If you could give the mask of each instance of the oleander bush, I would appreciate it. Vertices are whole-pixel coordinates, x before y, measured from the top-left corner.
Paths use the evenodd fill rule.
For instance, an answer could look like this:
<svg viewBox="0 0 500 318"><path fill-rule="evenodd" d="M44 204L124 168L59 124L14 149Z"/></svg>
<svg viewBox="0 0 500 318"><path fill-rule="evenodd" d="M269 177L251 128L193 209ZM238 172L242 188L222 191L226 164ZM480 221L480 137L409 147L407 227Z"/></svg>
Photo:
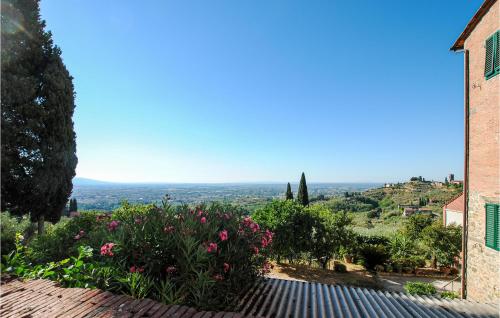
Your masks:
<svg viewBox="0 0 500 318"><path fill-rule="evenodd" d="M64 286L77 287L96 287L116 292L123 292L138 298L150 297L164 302L189 305L202 309L222 309L231 307L239 294L252 284L271 268L267 260L273 238L271 231L262 228L239 209L231 205L219 204L204 205L193 208L186 206L173 207L167 204L160 207L153 205L133 205L125 203L112 214L84 213L60 226L56 225L49 231L26 246L19 237L16 250L4 258L2 271L29 278L41 277L60 281Z"/></svg>

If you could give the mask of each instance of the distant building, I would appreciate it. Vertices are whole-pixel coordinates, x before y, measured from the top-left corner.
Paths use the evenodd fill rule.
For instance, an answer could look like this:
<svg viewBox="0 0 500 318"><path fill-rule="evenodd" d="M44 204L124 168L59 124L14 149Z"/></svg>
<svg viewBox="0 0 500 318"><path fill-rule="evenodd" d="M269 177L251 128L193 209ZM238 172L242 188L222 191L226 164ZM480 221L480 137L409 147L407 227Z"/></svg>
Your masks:
<svg viewBox="0 0 500 318"><path fill-rule="evenodd" d="M463 181L461 180L454 180L449 183L457 185L462 185L463 183Z"/></svg>
<svg viewBox="0 0 500 318"><path fill-rule="evenodd" d="M443 187L444 183L442 182L437 181L433 181L432 184L432 186L439 188Z"/></svg>
<svg viewBox="0 0 500 318"><path fill-rule="evenodd" d="M415 206L415 208L413 207L406 207L402 209L404 210L403 211L402 216L404 217L408 217L416 213L417 209Z"/></svg>
<svg viewBox="0 0 500 318"><path fill-rule="evenodd" d="M453 199L443 206L443 222L446 227L453 224L462 226L463 224L464 199L463 193L457 197Z"/></svg>
<svg viewBox="0 0 500 318"><path fill-rule="evenodd" d="M448 177L448 181L450 182L454 181L454 174L450 173Z"/></svg>
<svg viewBox="0 0 500 318"><path fill-rule="evenodd" d="M500 2L496 0L485 0L450 50L464 52L464 110L465 114L464 181L464 213L463 224L464 234L462 274L462 296L480 302L500 303L500 155L500 10Z"/></svg>

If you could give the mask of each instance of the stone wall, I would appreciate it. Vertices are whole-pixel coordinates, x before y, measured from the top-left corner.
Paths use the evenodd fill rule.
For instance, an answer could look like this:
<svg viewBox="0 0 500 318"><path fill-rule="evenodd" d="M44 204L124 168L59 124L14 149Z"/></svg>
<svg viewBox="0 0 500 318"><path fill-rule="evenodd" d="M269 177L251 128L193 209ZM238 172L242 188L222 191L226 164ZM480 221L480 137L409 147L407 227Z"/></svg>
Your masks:
<svg viewBox="0 0 500 318"><path fill-rule="evenodd" d="M485 246L485 203L490 202L493 198L481 196L478 192L471 192L469 195L468 228L467 255L467 298L481 302L498 303L500 299L500 252Z"/></svg>

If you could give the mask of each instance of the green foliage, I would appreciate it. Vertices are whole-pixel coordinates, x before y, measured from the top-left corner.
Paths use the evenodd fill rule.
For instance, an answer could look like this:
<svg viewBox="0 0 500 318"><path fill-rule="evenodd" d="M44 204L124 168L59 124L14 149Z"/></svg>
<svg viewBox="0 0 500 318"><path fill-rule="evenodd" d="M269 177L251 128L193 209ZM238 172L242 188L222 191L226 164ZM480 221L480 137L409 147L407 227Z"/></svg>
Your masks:
<svg viewBox="0 0 500 318"><path fill-rule="evenodd" d="M129 273L124 277L119 280L123 285L125 293L137 299L142 299L147 297L150 293L154 285L153 281L146 276L137 272Z"/></svg>
<svg viewBox="0 0 500 318"><path fill-rule="evenodd" d="M433 285L429 283L419 282L407 282L404 286L405 289L408 294L415 295L420 295L431 296L436 294L436 289Z"/></svg>
<svg viewBox="0 0 500 318"><path fill-rule="evenodd" d="M71 212L77 212L78 210L78 206L76 198L71 198L69 202L69 206L68 211Z"/></svg>
<svg viewBox="0 0 500 318"><path fill-rule="evenodd" d="M449 299L451 300L459 298L459 295L456 293L452 291L443 291L442 293L441 291L440 297L445 299Z"/></svg>
<svg viewBox="0 0 500 318"><path fill-rule="evenodd" d="M378 202L372 198L366 197L362 195L349 195L351 196L341 198L337 198L330 200L325 204L334 211L362 212L365 212L373 210L379 211L378 208Z"/></svg>
<svg viewBox="0 0 500 318"><path fill-rule="evenodd" d="M77 162L75 137L72 118L75 106L72 79L61 59L61 50L53 43L51 33L45 30L45 23L40 17L38 1L29 1L11 0L2 7L1 88L1 163L1 210L10 212L16 215L29 215L33 221L38 220L43 226L43 219L54 222L59 220L72 190L72 180ZM23 29L16 27L21 20Z"/></svg>
<svg viewBox="0 0 500 318"><path fill-rule="evenodd" d="M441 221L436 221L429 226L423 229L421 236L422 243L427 254L435 259L440 266L451 266L460 255L462 242L462 227L453 225L445 227Z"/></svg>
<svg viewBox="0 0 500 318"><path fill-rule="evenodd" d="M78 247L84 245L89 245L95 248L100 248L100 244L104 241L105 231L96 231L98 222L96 218L98 214L95 212L83 212L81 216L69 219L63 222L60 222L50 228L42 235L35 238L30 244L28 254L30 258L37 263L43 263L51 261L58 261L69 257L78 253ZM77 239L79 235L81 238Z"/></svg>
<svg viewBox="0 0 500 318"><path fill-rule="evenodd" d="M389 258L390 256L386 246L381 244L363 244L356 247L356 258L360 264L371 270L375 269L376 266L384 264Z"/></svg>
<svg viewBox="0 0 500 318"><path fill-rule="evenodd" d="M350 244L353 234L349 227L352 221L348 215L344 212L334 212L322 205L313 205L308 207L304 207L300 204L289 200L283 201L275 201L256 211L253 215L255 220L273 230L275 234L273 242L273 253L278 259L285 258L292 262L303 258L314 259L324 267L326 267L329 261L335 256L340 254L340 250Z"/></svg>
<svg viewBox="0 0 500 318"><path fill-rule="evenodd" d="M92 258L92 248L85 246L80 246L78 250L78 256L65 259L58 262L50 262L45 264L33 265L29 263L25 253L26 249L22 242L21 236L19 233L16 238L16 250L3 257L4 265L1 271L22 277L34 279L38 278L56 280L66 287L78 287L89 288L94 287L94 278L90 275L94 268L94 264L85 262L85 259Z"/></svg>
<svg viewBox="0 0 500 318"><path fill-rule="evenodd" d="M2 255L8 254L15 249L15 241L16 233L20 233L25 239L29 239L35 230L32 224L28 218L18 217L13 216L6 212L2 212L0 215L0 233L1 251Z"/></svg>
<svg viewBox="0 0 500 318"><path fill-rule="evenodd" d="M287 183L286 195L285 196L286 200L293 200L293 194L292 192L290 183Z"/></svg>
<svg viewBox="0 0 500 318"><path fill-rule="evenodd" d="M310 252L322 265L325 269L330 260L335 256L339 255L342 246L349 245L354 237L353 232L347 227L351 224L351 220L345 212L339 212L333 213L326 208L319 206L312 206L304 210L312 221L311 223L312 227L308 228L309 232L309 237L304 238L307 240L304 245L309 245L306 251Z"/></svg>
<svg viewBox="0 0 500 318"><path fill-rule="evenodd" d="M297 200L301 205L305 206L309 205L309 199L306 181L305 175L306 174L302 173L299 185L297 197Z"/></svg>
<svg viewBox="0 0 500 318"><path fill-rule="evenodd" d="M414 255L416 247L415 241L406 235L399 233L392 237L390 242L389 249L391 256L392 260L399 260L408 258Z"/></svg>
<svg viewBox="0 0 500 318"><path fill-rule="evenodd" d="M417 214L409 217L405 225L404 230L405 233L408 238L412 240L416 240L420 238L423 230L425 228L432 224L433 220L432 216L426 215Z"/></svg>
<svg viewBox="0 0 500 318"><path fill-rule="evenodd" d="M273 231L276 231L278 226L284 223L289 217L289 216L297 213L303 210L303 206L298 203L294 201L288 200L283 201L281 200L273 200L272 202L267 204L263 207L256 210L252 215L252 217L256 222Z"/></svg>

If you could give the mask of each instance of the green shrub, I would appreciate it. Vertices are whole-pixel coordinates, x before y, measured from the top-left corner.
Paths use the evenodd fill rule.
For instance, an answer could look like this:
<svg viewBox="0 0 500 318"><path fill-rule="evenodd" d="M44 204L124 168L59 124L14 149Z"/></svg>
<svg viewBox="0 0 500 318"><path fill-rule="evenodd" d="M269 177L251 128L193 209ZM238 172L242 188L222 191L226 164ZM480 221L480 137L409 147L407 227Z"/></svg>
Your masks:
<svg viewBox="0 0 500 318"><path fill-rule="evenodd" d="M73 255L78 255L78 246L91 246L98 249L100 242L96 243L96 241L103 241L103 238L98 238L95 230L98 224L97 217L99 214L96 212L83 212L80 216L69 219L64 219L53 226L46 229L44 234L35 238L30 242L28 254L32 261L38 263L43 263L53 261L59 261L68 258ZM92 232L92 235L88 235Z"/></svg>
<svg viewBox="0 0 500 318"><path fill-rule="evenodd" d="M459 297L460 296L456 293L452 291L443 291L440 295L441 298L451 299L455 299Z"/></svg>
<svg viewBox="0 0 500 318"><path fill-rule="evenodd" d="M6 255L15 249L15 241L16 233L20 233L25 240L29 239L35 231L34 226L30 221L29 218L17 217L11 215L7 212L2 212L0 215L0 233L1 251L2 255Z"/></svg>
<svg viewBox="0 0 500 318"><path fill-rule="evenodd" d="M376 265L383 265L389 258L389 254L386 247L380 244L376 245L367 244L363 244L363 245L359 247L357 257L358 258L363 260L362 265L368 269L373 270Z"/></svg>
<svg viewBox="0 0 500 318"><path fill-rule="evenodd" d="M347 272L347 268L345 264L337 262L335 262L334 267L334 271L336 272L343 273Z"/></svg>
<svg viewBox="0 0 500 318"><path fill-rule="evenodd" d="M404 286L406 292L412 295L435 295L436 293L436 289L433 285L429 283L419 282L407 282Z"/></svg>

